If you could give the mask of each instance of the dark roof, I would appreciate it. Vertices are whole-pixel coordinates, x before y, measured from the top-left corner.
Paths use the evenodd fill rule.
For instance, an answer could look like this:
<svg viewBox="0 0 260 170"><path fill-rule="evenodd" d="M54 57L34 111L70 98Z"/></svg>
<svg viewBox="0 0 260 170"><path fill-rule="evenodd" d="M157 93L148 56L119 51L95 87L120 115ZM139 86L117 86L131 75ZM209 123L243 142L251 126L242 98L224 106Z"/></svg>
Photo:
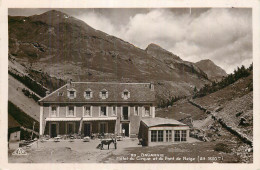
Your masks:
<svg viewBox="0 0 260 170"><path fill-rule="evenodd" d="M69 83L63 86L45 97L38 101L46 103L51 102L71 102L69 103L78 102L85 102L83 103L90 102L127 102L125 103L134 102L144 102L151 103L155 101L155 94L154 90L151 90L151 84L149 83L124 83L92 82L71 82L71 84ZM72 99L68 98L67 95L67 91L70 89L75 89L76 91L76 98ZM108 94L108 98L106 99L100 99L99 94L103 89L107 90ZM91 89L93 96L91 99L86 99L84 96L84 92L89 89ZM128 90L130 93L130 98L126 99L122 99L122 94L124 90ZM58 96L59 92L63 92L63 96Z"/></svg>
<svg viewBox="0 0 260 170"><path fill-rule="evenodd" d="M176 120L172 119L168 119L164 118L155 117L153 118L146 118L142 119L142 121L145 125L146 124L147 127L151 127L165 125L169 125L173 126L171 125L183 126L187 126L187 125L180 122Z"/></svg>
<svg viewBox="0 0 260 170"><path fill-rule="evenodd" d="M14 128L22 126L9 114L8 115L8 130L10 128Z"/></svg>

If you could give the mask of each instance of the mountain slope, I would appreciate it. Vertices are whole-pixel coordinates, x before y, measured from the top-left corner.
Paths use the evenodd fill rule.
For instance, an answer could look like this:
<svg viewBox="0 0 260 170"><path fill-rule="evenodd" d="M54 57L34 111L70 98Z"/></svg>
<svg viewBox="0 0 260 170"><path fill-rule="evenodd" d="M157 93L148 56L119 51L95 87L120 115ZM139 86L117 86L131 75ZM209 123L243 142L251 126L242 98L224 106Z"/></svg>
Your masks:
<svg viewBox="0 0 260 170"><path fill-rule="evenodd" d="M163 62L146 51L136 47L129 43L100 31L96 30L85 23L73 17L67 15L58 11L53 10L42 14L27 17L9 16L9 55L22 65L27 66L27 72L34 70L40 74L45 73L52 77L65 80L71 78L75 81L112 81L145 82L154 82L157 90L157 99L167 98L171 96L186 96L191 94L195 85L198 89L208 82L206 74L192 63L186 62L177 57L169 61L174 63L174 69L170 64ZM33 78L37 80L37 74Z"/></svg>
<svg viewBox="0 0 260 170"><path fill-rule="evenodd" d="M227 76L227 73L221 68L215 64L210 60L206 59L208 60L202 60L196 63L195 63L201 70L205 72L210 80L215 81L213 80L220 81L223 77Z"/></svg>
<svg viewBox="0 0 260 170"><path fill-rule="evenodd" d="M149 44L145 50L147 53L151 55L158 60L166 64L170 69L174 70L175 73L182 74L185 72L189 72L190 73L198 76L198 78L206 78L207 80L207 75L198 67L193 63L192 62L184 61L181 58L170 52L157 45L152 43L153 44Z"/></svg>
<svg viewBox="0 0 260 170"><path fill-rule="evenodd" d="M38 121L39 121L39 107L37 103L31 98L29 98L23 94L22 90L23 88L27 89L27 87L11 76L9 74L8 81L8 100L14 104L18 107L24 112L34 119Z"/></svg>

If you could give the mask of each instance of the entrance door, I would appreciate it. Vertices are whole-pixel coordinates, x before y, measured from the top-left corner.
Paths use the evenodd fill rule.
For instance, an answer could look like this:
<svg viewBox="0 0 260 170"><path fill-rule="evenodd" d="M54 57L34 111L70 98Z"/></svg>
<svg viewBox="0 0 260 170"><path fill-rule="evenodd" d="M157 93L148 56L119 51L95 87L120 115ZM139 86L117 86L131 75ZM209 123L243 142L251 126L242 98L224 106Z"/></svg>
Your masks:
<svg viewBox="0 0 260 170"><path fill-rule="evenodd" d="M85 123L87 124L84 124L84 136L90 136L91 132L91 128L90 130L91 127L89 123Z"/></svg>
<svg viewBox="0 0 260 170"><path fill-rule="evenodd" d="M51 124L51 132L50 136L51 138L56 137L57 137L57 125L55 124Z"/></svg>
<svg viewBox="0 0 260 170"><path fill-rule="evenodd" d="M107 132L107 128L105 127L107 127L107 123L100 123L100 133L106 133Z"/></svg>
<svg viewBox="0 0 260 170"><path fill-rule="evenodd" d="M125 131L125 136L128 136L129 138L129 123L122 123L122 133L124 128Z"/></svg>

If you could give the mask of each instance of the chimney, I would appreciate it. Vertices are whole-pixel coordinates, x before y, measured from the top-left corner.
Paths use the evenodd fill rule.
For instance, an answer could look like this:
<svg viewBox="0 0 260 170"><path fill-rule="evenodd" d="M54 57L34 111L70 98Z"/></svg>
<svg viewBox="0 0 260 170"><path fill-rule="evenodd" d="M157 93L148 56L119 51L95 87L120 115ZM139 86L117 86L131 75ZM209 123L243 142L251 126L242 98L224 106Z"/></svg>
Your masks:
<svg viewBox="0 0 260 170"><path fill-rule="evenodd" d="M67 82L67 88L71 88L72 80L73 79L68 79Z"/></svg>
<svg viewBox="0 0 260 170"><path fill-rule="evenodd" d="M47 90L45 93L46 93L46 96L50 94L50 91Z"/></svg>
<svg viewBox="0 0 260 170"><path fill-rule="evenodd" d="M154 83L152 82L151 81L150 86L151 91L154 91Z"/></svg>

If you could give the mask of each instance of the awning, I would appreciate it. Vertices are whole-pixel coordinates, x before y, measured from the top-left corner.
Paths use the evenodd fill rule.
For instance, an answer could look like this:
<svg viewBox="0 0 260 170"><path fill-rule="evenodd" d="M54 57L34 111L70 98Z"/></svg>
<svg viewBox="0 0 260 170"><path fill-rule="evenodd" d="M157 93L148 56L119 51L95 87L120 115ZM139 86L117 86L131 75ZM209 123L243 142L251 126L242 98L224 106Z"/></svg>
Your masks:
<svg viewBox="0 0 260 170"><path fill-rule="evenodd" d="M62 117L64 118L58 117L50 117L52 118L47 118L44 120L49 121L79 121L82 119L79 117ZM111 120L115 120L118 118L116 117L85 117L84 116L83 121L104 121Z"/></svg>
<svg viewBox="0 0 260 170"><path fill-rule="evenodd" d="M115 120L118 118L116 117L85 117L84 116L83 121L100 121L111 120Z"/></svg>
<svg viewBox="0 0 260 170"><path fill-rule="evenodd" d="M60 118L62 117L56 118L57 117L53 118L47 118L44 120L49 121L80 121L81 119L82 118L74 117L70 117Z"/></svg>

